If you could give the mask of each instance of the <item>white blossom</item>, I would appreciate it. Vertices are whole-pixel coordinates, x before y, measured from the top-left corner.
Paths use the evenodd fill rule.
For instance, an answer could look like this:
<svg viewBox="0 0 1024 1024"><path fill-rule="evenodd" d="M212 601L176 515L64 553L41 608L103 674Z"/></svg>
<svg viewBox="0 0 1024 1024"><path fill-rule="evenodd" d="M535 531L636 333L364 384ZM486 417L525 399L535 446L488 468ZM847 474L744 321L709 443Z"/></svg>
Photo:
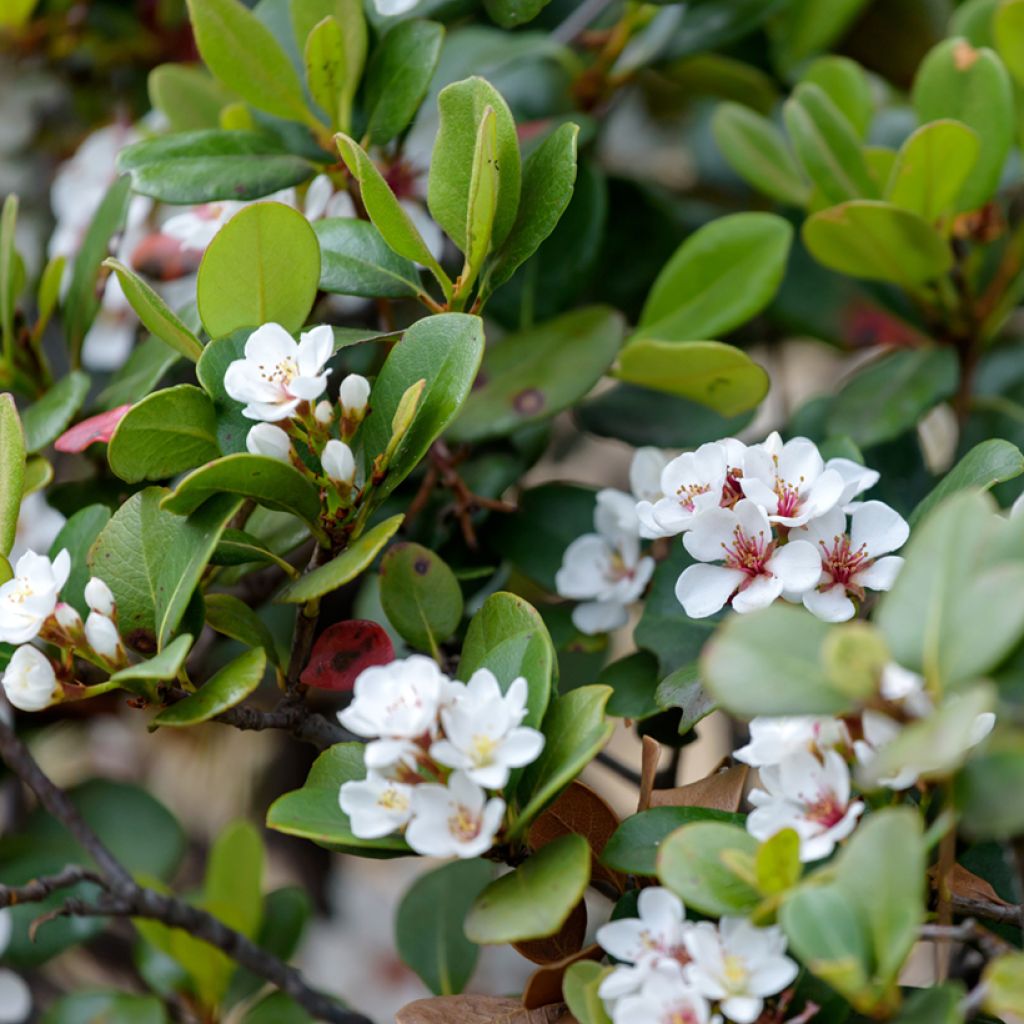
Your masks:
<svg viewBox="0 0 1024 1024"><path fill-rule="evenodd" d="M800 859L804 862L819 860L831 854L838 842L851 834L864 808L863 801L851 800L849 771L846 761L835 750L828 750L819 758L807 751L797 751L777 764L760 769L761 789L753 789L748 797L755 809L747 816L746 831L763 842L786 828L794 829L800 840Z"/></svg>
<svg viewBox="0 0 1024 1024"><path fill-rule="evenodd" d="M0 968L0 1024L20 1024L28 1018L32 1009L32 999L30 989L24 981L11 970ZM5 951L10 941L12 929L12 918L10 908L0 909L0 956Z"/></svg>
<svg viewBox="0 0 1024 1024"><path fill-rule="evenodd" d="M339 390L339 399L345 416L354 419L361 419L365 411L371 392L370 384L365 377L355 373L346 375L341 384Z"/></svg>
<svg viewBox="0 0 1024 1024"><path fill-rule="evenodd" d="M856 497L876 484L881 476L878 472L849 459L835 457L825 462L825 470L835 470L841 477L844 485L837 504L844 508Z"/></svg>
<svg viewBox="0 0 1024 1024"><path fill-rule="evenodd" d="M345 782L340 788L339 803L342 811L349 817L351 829L355 836L362 839L373 839L389 835L403 828L411 817L413 786L387 778L371 770L365 779Z"/></svg>
<svg viewBox="0 0 1024 1024"><path fill-rule="evenodd" d="M775 431L763 442L747 449L742 478L740 482L744 495L765 509L771 522L790 527L800 526L822 515L838 504L848 488L845 480L837 469L826 469L818 448L807 438L798 437L784 443Z"/></svg>
<svg viewBox="0 0 1024 1024"><path fill-rule="evenodd" d="M722 1020L718 1014L712 1015L710 1006L705 998L684 980L681 974L668 970L661 969L654 972L645 980L639 992L626 996L614 1005L612 1013L613 1024L717 1024Z"/></svg>
<svg viewBox="0 0 1024 1024"><path fill-rule="evenodd" d="M111 661L116 661L120 659L124 652L117 626L110 618L93 610L86 619L84 629L85 637L93 651L101 657Z"/></svg>
<svg viewBox="0 0 1024 1024"><path fill-rule="evenodd" d="M414 787L412 795L412 820L405 833L406 840L413 850L425 856L470 858L480 856L492 846L503 819L506 805L502 799L494 797L488 800L485 791L470 780L465 773L456 771L449 777L447 786L427 783Z"/></svg>
<svg viewBox="0 0 1024 1024"><path fill-rule="evenodd" d="M292 442L286 431L272 423L261 422L253 425L248 432L246 438L246 447L249 453L273 459L287 464L291 464Z"/></svg>
<svg viewBox="0 0 1024 1024"><path fill-rule="evenodd" d="M544 746L544 736L538 730L520 725L527 712L527 681L524 677L515 678L504 695L496 678L489 669L478 669L440 714L445 737L434 742L430 749L431 756L441 764L461 771L476 784L492 790L502 789L508 781L511 769L525 766L537 758Z"/></svg>
<svg viewBox="0 0 1024 1024"><path fill-rule="evenodd" d="M26 643L38 635L45 622L54 612L59 593L70 573L70 555L63 549L52 561L47 557L29 550L19 558L14 569L14 576L0 587L0 642L16 644Z"/></svg>
<svg viewBox="0 0 1024 1024"><path fill-rule="evenodd" d="M850 746L849 733L844 723L838 719L814 716L757 716L749 722L750 740L745 746L735 751L734 757L750 766L759 768L777 765L793 753L804 750L819 753L832 748Z"/></svg>
<svg viewBox="0 0 1024 1024"><path fill-rule="evenodd" d="M761 1015L765 998L780 993L797 978L799 970L797 964L785 955L786 939L779 927L758 928L745 918L723 917L717 926L706 921L695 925L687 934L685 940L691 961L684 970L685 979L705 997L717 1002L722 1015L736 1024L753 1024Z"/></svg>
<svg viewBox="0 0 1024 1024"><path fill-rule="evenodd" d="M573 611L573 622L582 633L595 634L622 627L628 619L627 607L642 595L654 571L654 560L640 554L639 525L632 496L607 488L598 493L594 516L595 532L578 537L566 550L555 580L558 594L563 597L583 601Z"/></svg>
<svg viewBox="0 0 1024 1024"><path fill-rule="evenodd" d="M321 458L323 469L328 478L335 482L350 485L354 480L356 468L353 454L349 446L344 442L332 438L326 443Z"/></svg>
<svg viewBox="0 0 1024 1024"><path fill-rule="evenodd" d="M884 591L891 589L903 564L903 558L889 554L903 545L909 536L909 525L896 511L878 500L852 505L849 533L846 528L846 513L838 506L790 534L791 539L804 539L814 544L821 554L821 576L817 585L802 594L804 607L826 622L841 622L853 618L856 613L855 599L863 602L866 590Z"/></svg>
<svg viewBox="0 0 1024 1024"><path fill-rule="evenodd" d="M93 611L109 617L113 615L115 610L115 599L108 585L101 579L95 576L90 578L84 589L84 597L89 608Z"/></svg>
<svg viewBox="0 0 1024 1024"><path fill-rule="evenodd" d="M250 335L245 346L245 358L233 361L224 375L224 387L231 398L246 404L242 411L250 419L274 422L290 417L301 403L315 400L323 393L330 370L323 370L333 351L333 332L329 326L321 325L301 334L299 343L279 324L269 323L263 325Z"/></svg>
<svg viewBox="0 0 1024 1024"><path fill-rule="evenodd" d="M687 550L700 563L688 567L679 577L675 592L687 615L694 619L714 615L730 600L734 610L743 613L768 606L783 593L801 593L817 583L821 572L821 559L811 543L796 539L782 546L777 545L766 510L749 499L742 499L732 508L715 508L703 513L682 540ZM723 560L723 565L704 564Z"/></svg>
<svg viewBox="0 0 1024 1024"><path fill-rule="evenodd" d="M26 496L22 501L17 522L15 543L7 559L13 564L28 550L41 551L49 550L66 522L64 515L49 505L42 491L36 491Z"/></svg>
<svg viewBox="0 0 1024 1024"><path fill-rule="evenodd" d="M421 742L435 738L440 702L449 682L432 659L419 654L383 665L367 668L355 679L353 704L338 714L339 722L353 733L374 740L365 746L364 757L368 769L381 771L403 762L410 767L415 765Z"/></svg>
<svg viewBox="0 0 1024 1024"><path fill-rule="evenodd" d="M692 925L685 920L685 909L681 900L669 890L660 886L641 889L637 903L638 917L614 920L600 927L596 934L596 940L606 952L621 963L600 982L599 995L603 1000L611 1002L636 993L655 970L670 971L682 979L682 966L688 959L683 938Z"/></svg>
<svg viewBox="0 0 1024 1024"><path fill-rule="evenodd" d="M40 711L62 700L63 691L56 677L52 663L41 651L26 643L15 650L0 681L9 702L20 710L28 712Z"/></svg>

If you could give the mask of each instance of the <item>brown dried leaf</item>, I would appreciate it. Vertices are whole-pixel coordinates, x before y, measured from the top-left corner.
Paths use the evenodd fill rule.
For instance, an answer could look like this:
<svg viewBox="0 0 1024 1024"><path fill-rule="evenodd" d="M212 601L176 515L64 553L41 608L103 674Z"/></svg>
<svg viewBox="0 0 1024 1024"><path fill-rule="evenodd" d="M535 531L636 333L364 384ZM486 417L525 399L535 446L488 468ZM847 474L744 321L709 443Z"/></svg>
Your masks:
<svg viewBox="0 0 1024 1024"><path fill-rule="evenodd" d="M691 806L708 808L737 813L741 807L750 766L741 763L721 770L717 769L703 779L680 787L662 790L655 790L651 793L650 806Z"/></svg>
<svg viewBox="0 0 1024 1024"><path fill-rule="evenodd" d="M596 944L585 948L559 961L539 967L528 980L522 998L523 1005L528 1009L537 1009L561 1000L563 980L566 971L572 964L585 960L599 960L603 955L602 948Z"/></svg>
<svg viewBox="0 0 1024 1024"><path fill-rule="evenodd" d="M418 1000L402 1008L395 1017L395 1024L576 1024L562 1002L531 1010L526 1009L517 999L463 994L459 995L436 997Z"/></svg>
<svg viewBox="0 0 1024 1024"><path fill-rule="evenodd" d="M586 839L592 850L592 879L614 886L619 892L624 891L625 883L621 876L600 864L599 858L605 846L619 826L618 816L601 796L580 781L573 781L552 805L539 816L529 829L528 842L535 851L565 834L580 834Z"/></svg>
<svg viewBox="0 0 1024 1024"><path fill-rule="evenodd" d="M1009 907L1014 905L1001 898L988 881L970 871L958 863L954 863L947 880L952 896L964 899L978 900L996 905L1000 907ZM938 886L938 865L934 865L929 871L929 876L933 886Z"/></svg>
<svg viewBox="0 0 1024 1024"><path fill-rule="evenodd" d="M638 803L638 813L647 810L650 806L651 796L660 758L660 745L651 736L643 736L642 741L641 770L641 782Z"/></svg>
<svg viewBox="0 0 1024 1024"><path fill-rule="evenodd" d="M541 964L549 964L573 955L581 949L585 938L588 917L585 902L581 901L573 909L560 930L554 935L543 938L512 943L513 947L524 957L534 963Z"/></svg>

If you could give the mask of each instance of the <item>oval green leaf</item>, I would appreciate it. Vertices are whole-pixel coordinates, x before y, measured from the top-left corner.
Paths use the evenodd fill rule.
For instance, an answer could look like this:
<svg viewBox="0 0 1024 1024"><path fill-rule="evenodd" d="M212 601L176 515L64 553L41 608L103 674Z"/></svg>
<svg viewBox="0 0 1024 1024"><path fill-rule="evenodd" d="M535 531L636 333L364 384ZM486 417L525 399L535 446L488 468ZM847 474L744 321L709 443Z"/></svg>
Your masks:
<svg viewBox="0 0 1024 1024"><path fill-rule="evenodd" d="M462 591L458 581L448 566L438 555L426 548L414 543L401 543L393 546L382 559L380 570L380 600L389 622L408 643L418 650L437 652L439 644L452 636L461 621L463 609Z"/></svg>
<svg viewBox="0 0 1024 1024"><path fill-rule="evenodd" d="M387 243L374 224L351 218L328 218L318 222L313 226L321 247L321 270L320 287L328 292L374 298L393 298L414 297L422 291L419 273L413 262L397 254Z"/></svg>
<svg viewBox="0 0 1024 1024"><path fill-rule="evenodd" d="M9 394L0 394L0 478L5 483L0 492L0 555L7 556L14 545L23 491L25 467L25 443L21 423L13 397Z"/></svg>
<svg viewBox="0 0 1024 1024"><path fill-rule="evenodd" d="M266 665L266 654L262 648L255 648L245 653L221 669L196 692L163 710L152 719L150 727L187 727L206 721L239 704L256 689L263 677Z"/></svg>

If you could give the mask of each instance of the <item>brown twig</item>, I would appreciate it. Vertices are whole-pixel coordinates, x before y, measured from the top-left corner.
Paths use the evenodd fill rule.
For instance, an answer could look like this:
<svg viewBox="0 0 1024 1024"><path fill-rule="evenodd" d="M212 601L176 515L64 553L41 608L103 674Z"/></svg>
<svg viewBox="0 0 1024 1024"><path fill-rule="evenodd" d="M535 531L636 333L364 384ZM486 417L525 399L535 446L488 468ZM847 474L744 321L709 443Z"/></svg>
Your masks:
<svg viewBox="0 0 1024 1024"><path fill-rule="evenodd" d="M296 968L288 965L212 915L177 898L140 886L82 817L65 793L48 778L11 727L0 721L0 755L11 770L33 791L43 807L72 834L96 864L97 870L70 867L56 875L19 887L0 886L0 906L20 901L41 900L55 890L87 880L99 885L103 892L93 901L70 896L52 916L116 916L154 920L173 928L180 928L224 952L244 967L286 993L315 1018L335 1024L371 1024L366 1017L346 1010L309 986Z"/></svg>
<svg viewBox="0 0 1024 1024"><path fill-rule="evenodd" d="M299 678L310 656L319 616L319 598L307 602L298 609L289 657L286 679L286 690L290 696L304 692L299 683ZM313 549L306 571L308 573L320 567L331 553L318 543Z"/></svg>

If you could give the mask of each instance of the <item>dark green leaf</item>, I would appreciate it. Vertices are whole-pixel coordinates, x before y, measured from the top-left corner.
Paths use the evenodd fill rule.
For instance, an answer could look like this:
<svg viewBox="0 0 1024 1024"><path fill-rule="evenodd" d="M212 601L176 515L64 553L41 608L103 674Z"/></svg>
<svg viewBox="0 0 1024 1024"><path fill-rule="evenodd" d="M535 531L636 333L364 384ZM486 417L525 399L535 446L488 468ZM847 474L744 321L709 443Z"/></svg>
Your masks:
<svg viewBox="0 0 1024 1024"><path fill-rule="evenodd" d="M159 712L151 721L150 726L179 727L192 726L208 720L240 703L256 689L263 677L266 665L266 652L261 648L256 648L247 652L221 669L202 686L197 692Z"/></svg>
<svg viewBox="0 0 1024 1024"><path fill-rule="evenodd" d="M111 517L111 511L104 505L94 504L82 508L69 518L56 537L50 551L50 558L56 557L60 550L68 550L71 562L71 572L61 592L62 600L72 605L84 616L88 614L88 608L84 599L84 588L91 574L87 557L94 542Z"/></svg>
<svg viewBox="0 0 1024 1024"><path fill-rule="evenodd" d="M0 478L5 482L0 494L0 557L9 554L14 544L22 497L25 467L25 441L22 427L13 397L8 394L0 394Z"/></svg>
<svg viewBox="0 0 1024 1024"><path fill-rule="evenodd" d="M438 644L450 638L462 619L463 599L459 583L449 567L437 554L417 544L401 543L393 546L382 559L380 570L380 600L390 623L403 638L416 649L433 652L439 651Z"/></svg>
<svg viewBox="0 0 1024 1024"><path fill-rule="evenodd" d="M43 450L65 431L82 405L90 387L90 376L79 370L75 370L59 380L43 397L24 410L22 418L26 451L31 454Z"/></svg>
<svg viewBox="0 0 1024 1024"><path fill-rule="evenodd" d="M271 662L276 665L278 661L278 654L272 634L254 610L238 598L226 593L206 594L205 603L207 625L216 632L241 642L255 648L262 648Z"/></svg>
<svg viewBox="0 0 1024 1024"><path fill-rule="evenodd" d="M329 218L318 222L313 226L321 247L321 269L320 288L329 292L375 298L399 298L415 296L422 291L418 270L413 262L400 256L389 247L373 223L349 218Z"/></svg>

